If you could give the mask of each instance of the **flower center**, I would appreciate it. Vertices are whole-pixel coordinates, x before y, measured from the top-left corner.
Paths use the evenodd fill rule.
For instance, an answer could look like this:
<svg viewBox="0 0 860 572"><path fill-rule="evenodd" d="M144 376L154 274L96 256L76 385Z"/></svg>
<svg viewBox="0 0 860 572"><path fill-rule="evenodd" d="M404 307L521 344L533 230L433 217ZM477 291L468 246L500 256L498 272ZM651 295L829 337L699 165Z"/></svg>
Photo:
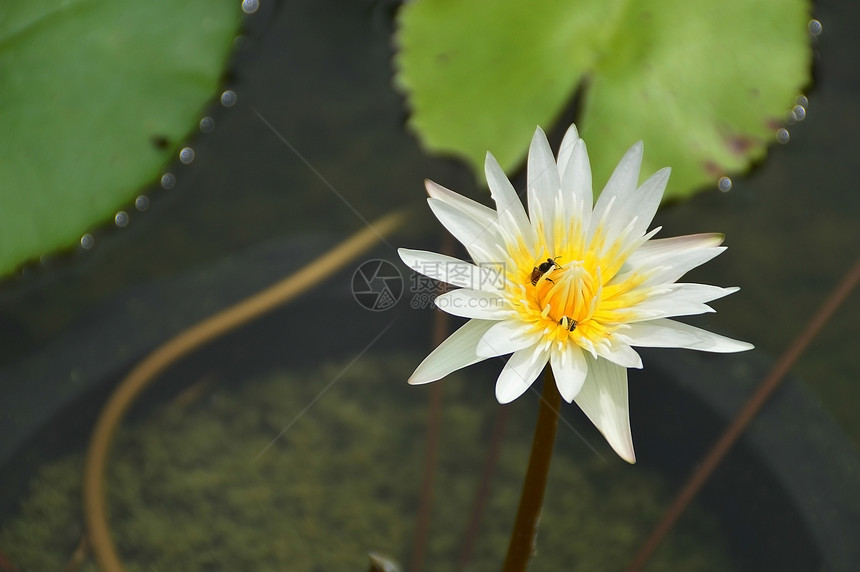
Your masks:
<svg viewBox="0 0 860 572"><path fill-rule="evenodd" d="M600 301L601 286L598 269L596 278L585 268L582 261L575 261L565 264L556 264L536 282L536 301L543 317L554 322L571 331L591 318Z"/></svg>

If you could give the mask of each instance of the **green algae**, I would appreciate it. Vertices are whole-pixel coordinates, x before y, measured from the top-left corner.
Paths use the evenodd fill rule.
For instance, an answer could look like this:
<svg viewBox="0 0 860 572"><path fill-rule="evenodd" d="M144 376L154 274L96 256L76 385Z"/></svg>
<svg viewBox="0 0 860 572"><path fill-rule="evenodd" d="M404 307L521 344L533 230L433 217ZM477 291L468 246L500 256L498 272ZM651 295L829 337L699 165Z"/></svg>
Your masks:
<svg viewBox="0 0 860 572"><path fill-rule="evenodd" d="M419 496L426 416L426 389L407 387L404 381L416 361L412 357L365 358L342 373L341 363L301 374L279 372L232 387L227 385L206 389L193 403L181 397L122 429L116 438L109 470L111 526L127 570L366 570L368 551L379 550L408 563ZM671 492L658 473L611 458L602 459L587 450L556 447L532 571L622 569L671 498ZM491 387L459 374L444 382L445 401L426 570L451 570L459 552L498 405L492 399ZM0 542L11 561L22 570L61 570L79 540L82 529L79 505L82 451L43 466L34 477L18 513L0 526ZM529 451L534 411L533 403L525 399L512 410L470 571L498 570L505 551ZM695 507L652 560L649 570L721 570L733 568L715 518ZM301 415L306 405L322 392L321 398ZM96 569L90 562L82 570Z"/></svg>

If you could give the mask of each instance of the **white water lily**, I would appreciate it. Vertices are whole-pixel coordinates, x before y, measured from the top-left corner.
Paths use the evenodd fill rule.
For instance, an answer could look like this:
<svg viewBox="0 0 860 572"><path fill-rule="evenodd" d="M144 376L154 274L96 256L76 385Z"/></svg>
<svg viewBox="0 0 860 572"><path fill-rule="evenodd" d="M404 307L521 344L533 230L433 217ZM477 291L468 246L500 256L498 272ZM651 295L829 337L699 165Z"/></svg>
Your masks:
<svg viewBox="0 0 860 572"><path fill-rule="evenodd" d="M591 172L585 144L572 125L564 138L556 161L543 132L538 127L530 146L527 169L528 215L507 177L489 152L484 169L496 211L427 180L428 204L438 219L467 249L473 264L432 252L398 249L402 260L414 270L460 288L437 297L436 304L447 313L471 319L424 359L408 381L413 385L435 381L456 370L492 357L511 354L495 385L498 402L507 403L522 395L549 362L560 394L568 402L575 401L623 460L635 462L628 410L627 368L642 368L642 360L633 347L677 347L713 352L735 352L754 347L668 318L714 311L707 303L738 290L707 285L675 282L689 271L723 252L721 234L702 234L654 240L658 228L647 231L661 200L671 170L662 169L638 186L643 144L637 143L625 154L594 205Z"/></svg>

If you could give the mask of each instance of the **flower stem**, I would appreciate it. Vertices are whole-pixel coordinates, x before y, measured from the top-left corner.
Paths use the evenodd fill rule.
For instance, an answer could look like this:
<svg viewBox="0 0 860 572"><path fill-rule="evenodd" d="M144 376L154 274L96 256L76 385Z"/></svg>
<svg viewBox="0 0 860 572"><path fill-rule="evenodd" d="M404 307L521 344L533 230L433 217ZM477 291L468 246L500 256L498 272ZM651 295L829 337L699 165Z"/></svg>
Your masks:
<svg viewBox="0 0 860 572"><path fill-rule="evenodd" d="M552 455L556 432L561 397L558 391L550 368L546 367L542 395L529 463L524 483L517 515L503 568L504 572L521 572L525 570L533 552L537 526L540 516Z"/></svg>

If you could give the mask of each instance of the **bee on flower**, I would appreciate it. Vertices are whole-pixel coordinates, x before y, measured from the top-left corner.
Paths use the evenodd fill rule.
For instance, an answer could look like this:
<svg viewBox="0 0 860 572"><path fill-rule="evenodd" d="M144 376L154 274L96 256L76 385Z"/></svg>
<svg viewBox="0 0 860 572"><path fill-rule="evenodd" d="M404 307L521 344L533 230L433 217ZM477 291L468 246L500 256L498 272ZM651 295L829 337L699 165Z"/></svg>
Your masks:
<svg viewBox="0 0 860 572"><path fill-rule="evenodd" d="M647 230L659 206L671 170L665 167L638 185L643 145L637 142L623 157L594 204L591 171L585 143L572 125L563 139L556 159L542 130L538 127L530 146L527 168L528 214L508 179L491 153L486 154L485 171L495 210L427 180L430 208L442 224L465 246L472 263L431 252L403 249L398 251L404 262L418 272L459 287L438 297L435 303L447 313L471 319L428 355L408 380L412 384L430 383L468 365L493 357L511 354L496 382L495 395L499 403L509 403L524 393L549 362L560 395L568 402L576 402L623 460L635 462L628 412L627 368L642 368L642 359L633 347L676 347L713 352L736 352L752 349L752 344L728 338L676 321L672 317L713 312L708 303L739 290L701 284L677 282L685 273L724 252L720 233L654 239L660 227ZM490 265L504 269L499 280L482 280L483 268Z"/></svg>

